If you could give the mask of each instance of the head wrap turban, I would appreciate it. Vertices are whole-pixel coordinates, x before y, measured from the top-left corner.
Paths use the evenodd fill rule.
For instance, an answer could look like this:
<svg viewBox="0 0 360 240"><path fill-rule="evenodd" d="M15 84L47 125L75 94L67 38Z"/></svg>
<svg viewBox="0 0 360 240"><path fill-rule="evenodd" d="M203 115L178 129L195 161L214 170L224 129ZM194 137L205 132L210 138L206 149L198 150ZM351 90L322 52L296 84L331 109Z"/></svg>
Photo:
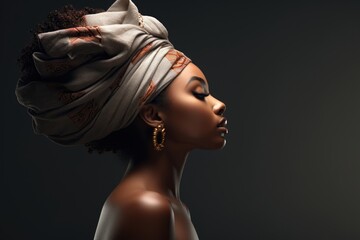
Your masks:
<svg viewBox="0 0 360 240"><path fill-rule="evenodd" d="M44 52L33 52L34 63L42 79L24 84L17 84L15 93L20 104L28 108L28 112L32 118L34 133L45 135L51 140L61 145L79 145L103 138L112 132L126 127L134 120L143 104L150 101L168 85L182 70L191 61L182 53L174 49L173 45L169 42L167 29L154 17L142 16L135 5L130 0L117 0L107 11L95 14L90 14L83 17L81 26L77 27L38 34L38 38Z"/></svg>

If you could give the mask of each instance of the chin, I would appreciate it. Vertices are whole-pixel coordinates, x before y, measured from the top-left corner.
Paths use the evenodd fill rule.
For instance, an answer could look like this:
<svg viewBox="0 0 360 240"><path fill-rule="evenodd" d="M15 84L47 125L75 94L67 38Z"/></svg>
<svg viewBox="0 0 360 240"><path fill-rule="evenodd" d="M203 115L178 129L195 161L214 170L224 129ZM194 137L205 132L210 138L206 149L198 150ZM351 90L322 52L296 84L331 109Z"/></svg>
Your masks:
<svg viewBox="0 0 360 240"><path fill-rule="evenodd" d="M203 149L214 150L218 150L224 148L226 144L226 140L227 139L223 138L219 141L219 140L210 144L206 147L203 147Z"/></svg>
<svg viewBox="0 0 360 240"><path fill-rule="evenodd" d="M224 148L227 142L225 138L224 138L222 142L219 146L221 146L217 149L220 149Z"/></svg>
<svg viewBox="0 0 360 240"><path fill-rule="evenodd" d="M224 139L222 145L220 149L221 149L225 147L227 142L226 139Z"/></svg>

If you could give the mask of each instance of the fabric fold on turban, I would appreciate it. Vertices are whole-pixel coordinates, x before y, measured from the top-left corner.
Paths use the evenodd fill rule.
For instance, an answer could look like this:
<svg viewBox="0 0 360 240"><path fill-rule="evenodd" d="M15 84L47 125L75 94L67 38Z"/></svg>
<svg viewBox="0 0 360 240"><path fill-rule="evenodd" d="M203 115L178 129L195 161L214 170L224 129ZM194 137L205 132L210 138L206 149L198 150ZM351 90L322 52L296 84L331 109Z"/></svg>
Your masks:
<svg viewBox="0 0 360 240"><path fill-rule="evenodd" d="M81 26L77 27L38 34L39 41L44 51L33 53L34 64L42 79L24 84L18 82L15 93L20 104L28 108L28 112L32 118L34 133L45 135L51 140L61 145L79 145L103 138L112 132L126 127L135 119L142 105L150 101L162 91L187 65L192 61L181 52L175 49L168 39L168 33L163 24L153 17L141 15L134 3L128 0L117 0L107 11L95 14L90 14L83 17Z"/></svg>

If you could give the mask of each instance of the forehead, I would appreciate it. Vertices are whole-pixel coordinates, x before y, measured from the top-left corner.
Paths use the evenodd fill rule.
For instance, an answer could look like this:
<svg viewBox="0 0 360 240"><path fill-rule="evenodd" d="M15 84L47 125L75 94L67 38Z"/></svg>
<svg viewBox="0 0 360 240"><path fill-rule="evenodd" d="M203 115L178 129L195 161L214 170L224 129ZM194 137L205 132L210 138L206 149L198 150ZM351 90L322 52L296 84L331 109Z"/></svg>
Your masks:
<svg viewBox="0 0 360 240"><path fill-rule="evenodd" d="M207 81L204 74L195 64L191 63L189 63L183 70L173 81L170 85L170 87L184 87L188 84L189 80L195 76L196 77L198 77L202 79L207 83Z"/></svg>

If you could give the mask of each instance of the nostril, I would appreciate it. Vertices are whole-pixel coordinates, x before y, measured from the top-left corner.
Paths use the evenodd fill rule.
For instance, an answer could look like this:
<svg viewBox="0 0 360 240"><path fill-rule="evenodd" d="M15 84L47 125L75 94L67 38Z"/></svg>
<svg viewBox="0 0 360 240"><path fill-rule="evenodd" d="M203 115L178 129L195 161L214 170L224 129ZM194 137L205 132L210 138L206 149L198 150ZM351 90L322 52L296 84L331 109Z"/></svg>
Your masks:
<svg viewBox="0 0 360 240"><path fill-rule="evenodd" d="M214 107L214 111L217 115L221 115L220 116L224 114L225 110L226 109L225 104L221 103L223 104L219 104Z"/></svg>
<svg viewBox="0 0 360 240"><path fill-rule="evenodd" d="M223 109L222 107L218 112L217 114L219 115L223 115L223 114L225 111L224 107Z"/></svg>

